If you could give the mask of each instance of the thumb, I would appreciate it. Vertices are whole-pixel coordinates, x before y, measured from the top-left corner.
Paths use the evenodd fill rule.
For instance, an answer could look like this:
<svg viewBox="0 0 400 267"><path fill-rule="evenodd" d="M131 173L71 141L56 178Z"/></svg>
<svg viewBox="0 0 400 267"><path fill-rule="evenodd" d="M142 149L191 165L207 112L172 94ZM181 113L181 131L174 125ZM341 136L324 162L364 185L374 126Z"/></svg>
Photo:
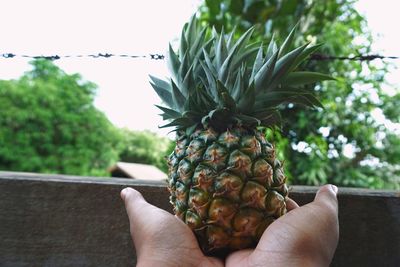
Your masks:
<svg viewBox="0 0 400 267"><path fill-rule="evenodd" d="M121 190L121 197L124 202L130 225L130 229L131 235L138 255L141 251L143 246L147 241L152 231L153 220L158 216L153 216L153 212L156 212L157 208L147 202L143 197L141 193L134 189L129 187Z"/></svg>
<svg viewBox="0 0 400 267"><path fill-rule="evenodd" d="M129 220L131 233L134 236L145 236L147 232L151 232L154 227L157 228L159 227L159 222L166 219L171 214L154 206L146 201L143 197L141 193L136 190L132 188L128 187L121 191L121 198L123 199Z"/></svg>
<svg viewBox="0 0 400 267"><path fill-rule="evenodd" d="M324 206L324 207L332 209L331 211L335 213L336 215L338 212L338 205L337 196L338 188L334 185L329 184L321 187L318 191L315 198L314 203Z"/></svg>
<svg viewBox="0 0 400 267"><path fill-rule="evenodd" d="M127 187L122 190L120 194L122 199L125 203L125 205L129 204L130 201L144 200L143 195L142 197L141 193L134 189L129 187Z"/></svg>
<svg viewBox="0 0 400 267"><path fill-rule="evenodd" d="M124 189L121 192L121 197L124 202L125 206L130 222L132 223L132 221L136 216L140 210L141 209L146 206L149 205L144 199L140 192L132 188L129 187Z"/></svg>
<svg viewBox="0 0 400 267"><path fill-rule="evenodd" d="M126 211L128 215L131 233L133 236L133 233L138 231L138 229L142 228L146 225L146 221L144 218L146 215L146 210L150 210L149 206L153 206L146 202L141 193L132 188L128 187L121 191L121 197L124 202Z"/></svg>
<svg viewBox="0 0 400 267"><path fill-rule="evenodd" d="M132 227L137 228L145 228L151 225L151 222L160 218L161 215L166 212L152 205L145 200L140 192L132 188L128 187L121 191L121 198L123 199L131 227L131 232L133 231Z"/></svg>

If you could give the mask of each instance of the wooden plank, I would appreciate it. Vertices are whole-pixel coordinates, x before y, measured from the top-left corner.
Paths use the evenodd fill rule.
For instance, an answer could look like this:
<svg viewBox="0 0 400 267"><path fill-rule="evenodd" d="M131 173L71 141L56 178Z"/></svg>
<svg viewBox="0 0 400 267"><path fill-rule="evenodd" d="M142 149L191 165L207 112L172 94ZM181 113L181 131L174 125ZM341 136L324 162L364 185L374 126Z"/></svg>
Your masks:
<svg viewBox="0 0 400 267"><path fill-rule="evenodd" d="M164 184L158 182L123 179L97 178L5 172L0 172L0 266L135 266L135 253L130 237L127 217L119 193L122 188L130 186L139 190L150 203L171 212L167 191ZM384 191L340 188L339 194L340 212L339 216L341 236L332 266L397 266L400 261L400 193L395 191ZM290 196L302 205L313 200L317 188L313 187L293 186Z"/></svg>

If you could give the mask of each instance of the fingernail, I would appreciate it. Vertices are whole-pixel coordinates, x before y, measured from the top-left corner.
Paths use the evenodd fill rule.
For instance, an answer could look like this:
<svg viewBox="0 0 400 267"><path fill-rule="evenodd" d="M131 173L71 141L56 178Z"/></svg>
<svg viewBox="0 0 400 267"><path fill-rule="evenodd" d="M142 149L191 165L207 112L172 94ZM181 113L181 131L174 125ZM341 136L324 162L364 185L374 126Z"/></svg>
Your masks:
<svg viewBox="0 0 400 267"><path fill-rule="evenodd" d="M329 185L331 186L331 190L333 191L335 195L337 194L338 190L337 186L333 185Z"/></svg>
<svg viewBox="0 0 400 267"><path fill-rule="evenodd" d="M120 195L121 193L121 197L124 201L128 190L127 189L129 188L125 188L121 191Z"/></svg>

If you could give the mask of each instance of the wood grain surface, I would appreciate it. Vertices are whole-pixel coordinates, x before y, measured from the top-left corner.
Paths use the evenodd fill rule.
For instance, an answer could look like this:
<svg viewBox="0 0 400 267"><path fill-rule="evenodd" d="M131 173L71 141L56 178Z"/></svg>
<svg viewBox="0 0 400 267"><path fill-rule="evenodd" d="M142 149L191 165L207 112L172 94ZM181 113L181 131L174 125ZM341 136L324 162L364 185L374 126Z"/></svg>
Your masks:
<svg viewBox="0 0 400 267"><path fill-rule="evenodd" d="M130 238L128 220L119 193L125 187L129 186L139 190L150 203L171 212L171 207L168 201L168 193L164 183L158 182L110 178L99 178L7 172L0 172L0 267L17 266L135 266L136 262L133 244ZM339 188L339 196L340 242L331 266L400 266L400 193L395 191L385 191ZM300 204L304 204L313 200L317 187L292 186L290 196Z"/></svg>

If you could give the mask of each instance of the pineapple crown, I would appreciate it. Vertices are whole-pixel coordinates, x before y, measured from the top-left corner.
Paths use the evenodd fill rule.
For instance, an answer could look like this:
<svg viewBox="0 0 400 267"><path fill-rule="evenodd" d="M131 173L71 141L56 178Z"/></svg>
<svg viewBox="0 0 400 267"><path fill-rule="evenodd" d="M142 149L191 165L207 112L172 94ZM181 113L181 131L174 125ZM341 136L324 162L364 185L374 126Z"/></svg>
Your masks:
<svg viewBox="0 0 400 267"><path fill-rule="evenodd" d="M177 54L169 44L167 62L172 78L166 81L150 75L151 85L167 107L156 105L162 112L163 119L171 121L162 127L174 127L178 131L185 131L189 134L202 124L203 127L211 126L215 129L225 130L236 125L250 128L259 127L271 127L280 125L281 120L278 110L278 106L285 103L293 103L313 107L322 107L321 103L317 100L312 91L305 89L303 85L333 78L324 74L313 72L295 71L296 67L318 48L320 44L311 46L307 43L293 50L289 50L294 38L295 26L279 48L273 37L268 46L257 43L248 43L254 28L246 31L239 39L235 40L233 31L227 34L222 30L220 34L213 28L202 27L194 15L189 23L185 24L180 39L180 45Z"/></svg>

